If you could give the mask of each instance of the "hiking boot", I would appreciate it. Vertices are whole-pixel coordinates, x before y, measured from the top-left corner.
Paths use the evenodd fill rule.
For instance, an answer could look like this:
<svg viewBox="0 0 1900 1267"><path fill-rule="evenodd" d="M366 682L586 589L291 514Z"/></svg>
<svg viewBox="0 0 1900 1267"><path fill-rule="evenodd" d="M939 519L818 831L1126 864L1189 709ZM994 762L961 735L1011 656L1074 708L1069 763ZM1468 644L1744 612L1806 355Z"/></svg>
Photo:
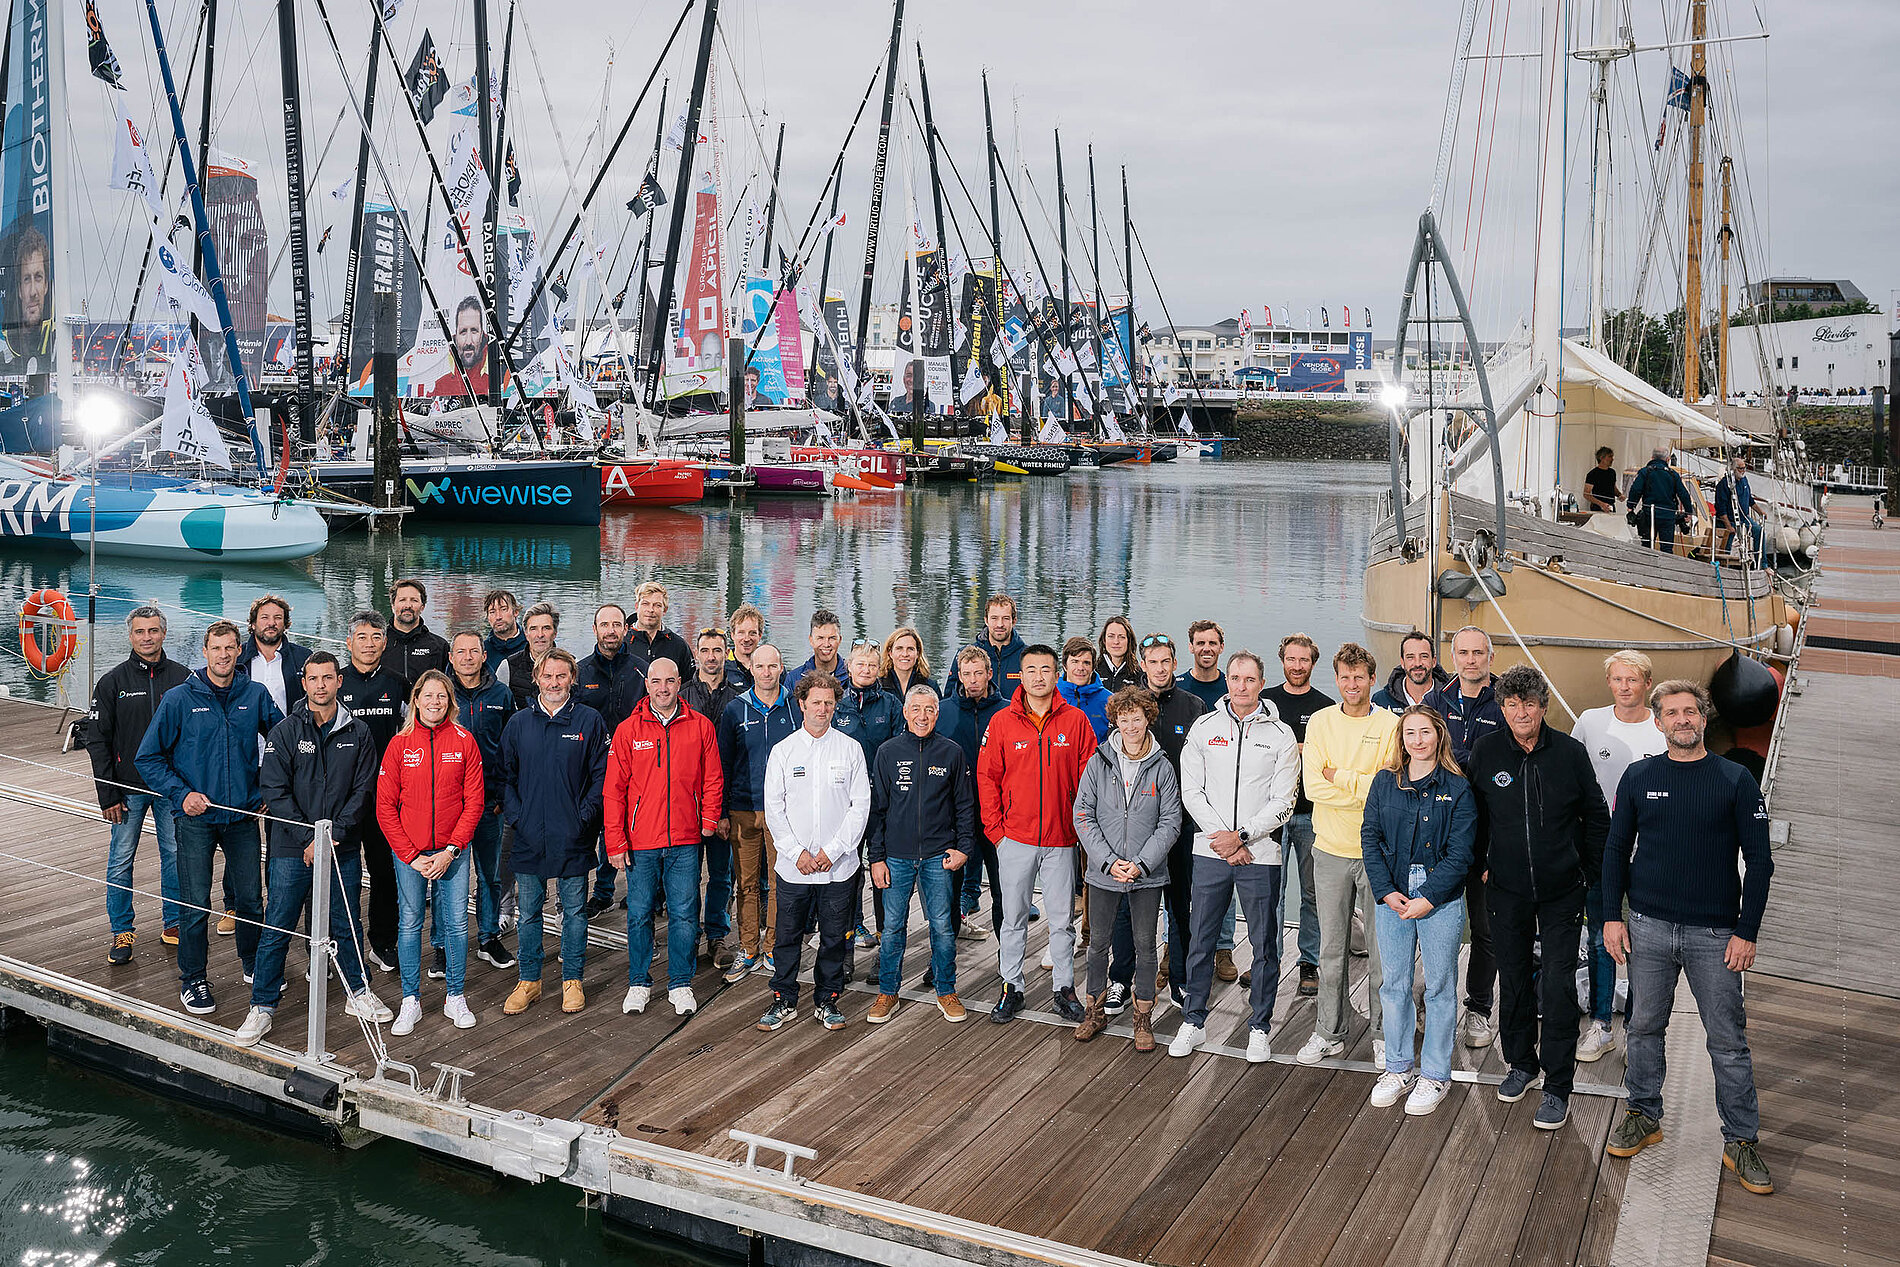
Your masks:
<svg viewBox="0 0 1900 1267"><path fill-rule="evenodd" d="M128 963L132 957L133 947L137 939L135 931L128 930L115 935L107 956L107 963L117 966Z"/></svg>
<svg viewBox="0 0 1900 1267"><path fill-rule="evenodd" d="M1299 980L1297 993L1299 997L1316 997L1318 992L1318 974L1316 965L1302 962L1299 966Z"/></svg>
<svg viewBox="0 0 1900 1267"><path fill-rule="evenodd" d="M1104 1005L1104 995L1090 995L1083 1018L1072 1033L1076 1042L1087 1042L1107 1029L1107 1018Z"/></svg>
<svg viewBox="0 0 1900 1267"><path fill-rule="evenodd" d="M1133 1005L1133 1034L1134 1048L1138 1053L1147 1054L1152 1053L1156 1047L1152 1026L1153 1000L1136 1000Z"/></svg>
<svg viewBox="0 0 1900 1267"><path fill-rule="evenodd" d="M564 980L562 984L562 1012L571 1014L580 1012L585 1007L585 997L581 982L577 980Z"/></svg>
<svg viewBox="0 0 1900 1267"><path fill-rule="evenodd" d="M1086 1011L1072 986L1057 991L1052 1000L1052 1008L1062 1019L1073 1023L1082 1021Z"/></svg>
<svg viewBox="0 0 1900 1267"><path fill-rule="evenodd" d="M542 996L542 987L540 981L519 981L504 1002L503 1011L505 1015L521 1015Z"/></svg>
<svg viewBox="0 0 1900 1267"><path fill-rule="evenodd" d="M1656 1120L1634 1108L1627 1108L1610 1133L1604 1149L1608 1155L1620 1158L1634 1157L1646 1147L1662 1141L1664 1132Z"/></svg>
<svg viewBox="0 0 1900 1267"><path fill-rule="evenodd" d="M874 1000L866 1017L867 1022L873 1024L881 1024L889 1020L898 1008L899 998L896 994L879 993Z"/></svg>
<svg viewBox="0 0 1900 1267"><path fill-rule="evenodd" d="M163 945L174 947L179 944L179 927L175 925L166 925L162 931L161 936L161 941Z"/></svg>
<svg viewBox="0 0 1900 1267"><path fill-rule="evenodd" d="M1129 985L1119 982L1110 982L1105 995L1102 1000L1102 1009L1106 1016L1119 1016L1126 1010L1130 1001L1131 990Z"/></svg>
<svg viewBox="0 0 1900 1267"><path fill-rule="evenodd" d="M1155 993L1157 998L1164 996L1170 991L1170 980L1167 955L1165 951L1158 956Z"/></svg>
<svg viewBox="0 0 1900 1267"><path fill-rule="evenodd" d="M226 909L216 926L216 933L221 936L231 936L235 934L237 926L235 910Z"/></svg>
<svg viewBox="0 0 1900 1267"><path fill-rule="evenodd" d="M1730 1141L1724 1145L1723 1166L1736 1174L1741 1185L1749 1192L1759 1194L1770 1194L1775 1191L1768 1168L1759 1155L1756 1140L1743 1141Z"/></svg>
<svg viewBox="0 0 1900 1267"><path fill-rule="evenodd" d="M1214 970L1216 979L1222 982L1231 983L1237 981L1239 973L1232 956L1232 952L1227 950L1217 950L1214 959Z"/></svg>
<svg viewBox="0 0 1900 1267"><path fill-rule="evenodd" d="M957 1023L967 1019L968 1011L955 993L937 995L937 1005L946 1022Z"/></svg>
<svg viewBox="0 0 1900 1267"><path fill-rule="evenodd" d="M1539 1081L1539 1074L1518 1068L1512 1068L1496 1090L1497 1100L1506 1103L1515 1103L1523 1099L1528 1092Z"/></svg>

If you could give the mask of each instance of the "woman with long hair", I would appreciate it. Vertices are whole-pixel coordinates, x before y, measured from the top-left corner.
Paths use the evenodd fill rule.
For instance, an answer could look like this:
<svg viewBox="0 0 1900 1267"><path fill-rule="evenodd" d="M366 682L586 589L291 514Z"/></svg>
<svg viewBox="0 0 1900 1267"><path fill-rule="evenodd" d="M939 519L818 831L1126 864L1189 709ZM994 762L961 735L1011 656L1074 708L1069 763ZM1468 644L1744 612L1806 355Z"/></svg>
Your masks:
<svg viewBox="0 0 1900 1267"><path fill-rule="evenodd" d="M922 684L934 686L928 660L924 653L921 637L913 626L901 626L893 631L882 643L879 688L894 695L900 700L904 699L912 686Z"/></svg>
<svg viewBox="0 0 1900 1267"><path fill-rule="evenodd" d="M471 1028L476 1021L463 996L467 951L468 849L486 806L481 752L474 736L457 723L453 684L443 672L431 669L420 675L412 689L406 720L385 751L377 784L377 819L394 855L399 904L398 957L403 1000L391 1033L409 1034L420 1020L421 932L433 882L436 927L444 939L444 962L438 966L446 979L445 1015L458 1028Z"/></svg>
<svg viewBox="0 0 1900 1267"><path fill-rule="evenodd" d="M1405 1112L1419 1117L1433 1112L1449 1090L1457 1003L1456 978L1465 922L1464 884L1472 864L1477 820L1476 799L1453 754L1444 717L1426 705L1414 705L1400 714L1400 748L1389 765L1376 773L1368 793L1362 828L1362 848L1368 884L1377 901L1376 932L1383 975L1380 997L1384 1017L1385 1067L1369 1098L1373 1107L1389 1107L1405 1096ZM1426 984L1424 1041L1415 1066L1414 1057L1415 1011L1410 997L1414 963L1422 960Z"/></svg>
<svg viewBox="0 0 1900 1267"><path fill-rule="evenodd" d="M1096 672L1103 686L1112 693L1129 686L1144 685L1144 676L1139 664L1135 631L1127 616L1115 615L1106 621L1098 638Z"/></svg>

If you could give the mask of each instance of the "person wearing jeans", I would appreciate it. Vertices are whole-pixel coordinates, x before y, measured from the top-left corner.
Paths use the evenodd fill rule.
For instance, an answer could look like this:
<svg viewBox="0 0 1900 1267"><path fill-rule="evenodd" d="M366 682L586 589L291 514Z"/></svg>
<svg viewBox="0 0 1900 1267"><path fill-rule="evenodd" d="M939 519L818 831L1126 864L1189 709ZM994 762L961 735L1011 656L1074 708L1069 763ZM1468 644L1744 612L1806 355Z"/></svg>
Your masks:
<svg viewBox="0 0 1900 1267"><path fill-rule="evenodd" d="M989 652L978 646L967 646L958 653L948 677L960 688L952 693L947 680L939 720L944 733L960 745L974 790L975 766L991 721L1009 702L992 687L992 664ZM958 874L958 933L964 940L982 940L982 922L972 919L978 912L984 872L988 873L991 896L989 920L991 934L1000 937L1003 922L996 849L979 822L973 844L978 852Z"/></svg>
<svg viewBox="0 0 1900 1267"><path fill-rule="evenodd" d="M467 915L470 881L470 856L465 850L455 849L445 871L429 880L412 864L399 857L396 872L400 904L398 935L398 952L404 1012L414 1009L416 1016L405 1028L400 1013L393 1034L407 1034L420 1016L421 952L422 928L425 912L433 916L433 927L444 935L446 951L446 998L444 1014L461 1029L467 1027L455 1012L466 1009L464 990L467 938Z"/></svg>
<svg viewBox="0 0 1900 1267"><path fill-rule="evenodd" d="M180 914L176 899L178 888L175 817L170 803L152 793L124 792L116 803L122 813L111 825L107 869L106 911L114 939L134 931L134 868L136 852L148 811L152 818L159 854L163 928L168 931L179 928Z"/></svg>
<svg viewBox="0 0 1900 1267"><path fill-rule="evenodd" d="M517 968L521 985L534 985L533 999L539 999L544 955L544 917L548 879L518 872L516 877L519 918L517 953ZM582 910L587 896L587 875L553 877L562 920L558 949L564 992L564 1010L580 1010L565 1008L566 985L571 982L578 987L583 973L588 927ZM509 1006L522 991L519 984L504 1005L504 1013L513 1015L526 1010L527 1002L510 1012Z"/></svg>
<svg viewBox="0 0 1900 1267"><path fill-rule="evenodd" d="M1320 935L1315 884L1313 804L1302 788L1293 815L1282 832L1283 878L1277 924L1285 926L1287 905L1297 890L1299 904L1298 920L1299 992L1302 996L1316 996ZM1278 650L1284 682L1262 693L1303 745L1309 720L1313 714L1336 703L1332 698L1312 685L1311 676L1319 654L1315 641L1303 632L1282 637ZM1297 884L1289 871L1297 871Z"/></svg>
<svg viewBox="0 0 1900 1267"><path fill-rule="evenodd" d="M462 630L451 639L450 661L453 670L458 722L474 736L481 753L485 782L484 813L469 844L474 870L469 880L477 898L477 954L497 970L514 966L514 959L500 940L504 884L502 872L503 835L500 742L507 720L515 710L513 693L486 668L483 638L474 630ZM436 930L435 942L440 949L440 930Z"/></svg>

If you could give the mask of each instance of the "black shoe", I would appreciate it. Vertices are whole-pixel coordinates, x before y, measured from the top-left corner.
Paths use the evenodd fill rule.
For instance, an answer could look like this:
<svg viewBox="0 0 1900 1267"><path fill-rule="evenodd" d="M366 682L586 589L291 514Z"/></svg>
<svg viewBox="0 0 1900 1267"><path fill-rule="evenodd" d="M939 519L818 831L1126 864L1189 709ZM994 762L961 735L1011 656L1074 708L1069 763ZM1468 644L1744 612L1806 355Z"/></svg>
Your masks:
<svg viewBox="0 0 1900 1267"><path fill-rule="evenodd" d="M1540 1074L1513 1067L1496 1090L1497 1100L1506 1103L1515 1103L1523 1099L1530 1089L1539 1082Z"/></svg>
<svg viewBox="0 0 1900 1267"><path fill-rule="evenodd" d="M397 971L398 956L393 948L387 947L380 947L372 945L369 950L368 955L371 966L384 973L393 973Z"/></svg>
<svg viewBox="0 0 1900 1267"><path fill-rule="evenodd" d="M1299 967L1298 997L1316 997L1318 992L1318 981L1317 966L1313 964L1301 963Z"/></svg>
<svg viewBox="0 0 1900 1267"><path fill-rule="evenodd" d="M184 985L181 990L181 1002L187 1011L195 1015L208 1015L216 1010L215 1000L207 982L201 979Z"/></svg>
<svg viewBox="0 0 1900 1267"><path fill-rule="evenodd" d="M1111 980L1106 991L1103 1009L1106 1015L1114 1016L1119 1015L1127 1009L1131 991L1129 984Z"/></svg>
<svg viewBox="0 0 1900 1267"><path fill-rule="evenodd" d="M428 978L439 980L446 978L446 950L440 946L433 949L431 964L427 971Z"/></svg>
<svg viewBox="0 0 1900 1267"><path fill-rule="evenodd" d="M481 944L477 953L479 958L498 969L505 969L515 967L517 962L514 956L509 953L499 937L494 937Z"/></svg>
<svg viewBox="0 0 1900 1267"><path fill-rule="evenodd" d="M1024 1006L1024 996L1022 991L1015 987L1006 985L1001 996L990 1013L990 1020L995 1023L1005 1023L1014 1019Z"/></svg>
<svg viewBox="0 0 1900 1267"><path fill-rule="evenodd" d="M926 970L925 975L920 983L920 989L924 990L935 991L935 986L934 967Z"/></svg>
<svg viewBox="0 0 1900 1267"><path fill-rule="evenodd" d="M613 908L615 904L614 898L610 895L604 895L596 894L588 899L582 909L583 916L590 921Z"/></svg>
<svg viewBox="0 0 1900 1267"><path fill-rule="evenodd" d="M1073 987L1065 987L1055 994L1053 1001L1053 1009L1063 1020L1073 1023L1080 1023L1086 1014L1086 1010L1081 1003Z"/></svg>

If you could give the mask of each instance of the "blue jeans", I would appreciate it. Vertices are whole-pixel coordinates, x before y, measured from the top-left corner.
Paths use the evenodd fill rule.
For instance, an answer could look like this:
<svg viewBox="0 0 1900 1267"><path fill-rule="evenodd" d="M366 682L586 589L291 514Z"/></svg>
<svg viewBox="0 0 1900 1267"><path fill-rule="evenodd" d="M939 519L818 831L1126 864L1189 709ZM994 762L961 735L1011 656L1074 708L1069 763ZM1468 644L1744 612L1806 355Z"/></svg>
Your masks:
<svg viewBox="0 0 1900 1267"><path fill-rule="evenodd" d="M304 918L313 882L313 868L297 856L272 856L268 861L269 889L266 916L267 929L262 932L257 949L251 1003L259 1008L275 1008L283 992L286 951L291 937ZM336 955L341 974L351 993L361 992L366 984L358 947L364 936L358 902L361 885L361 859L356 851L336 856L329 901L329 935L336 943Z"/></svg>
<svg viewBox="0 0 1900 1267"><path fill-rule="evenodd" d="M733 861L730 841L714 835L702 836L706 884L701 926L703 935L709 943L722 940L730 934L730 906L733 889Z"/></svg>
<svg viewBox="0 0 1900 1267"><path fill-rule="evenodd" d="M1590 888L1586 902L1586 919L1590 934L1590 949L1588 965L1591 1000L1589 1014L1592 1020L1608 1025L1612 1018L1616 979L1616 965L1605 949L1602 922L1589 913L1597 911L1601 895L1601 883Z"/></svg>
<svg viewBox="0 0 1900 1267"><path fill-rule="evenodd" d="M1187 963L1186 998L1182 1008L1184 1024L1205 1025L1214 975L1214 957L1221 925L1236 899L1245 905L1253 957L1250 991L1250 1029L1269 1032L1279 984L1281 932L1274 919L1281 881L1281 867L1254 863L1236 867L1219 859L1196 855L1192 858L1193 887L1188 909L1192 926Z"/></svg>
<svg viewBox="0 0 1900 1267"><path fill-rule="evenodd" d="M669 989L689 987L693 978L698 927L700 848L694 845L675 845L654 849L631 850L627 856L628 899L627 914L628 982L630 986L650 986L654 936L653 927L655 901L663 892L668 922L667 941Z"/></svg>
<svg viewBox="0 0 1900 1267"><path fill-rule="evenodd" d="M1295 886L1288 879L1287 871L1296 863L1300 901L1298 944L1299 963L1317 966L1320 937L1312 858L1314 836L1311 813L1295 815L1289 819L1282 832L1283 849L1282 884L1275 926L1284 928L1288 896Z"/></svg>
<svg viewBox="0 0 1900 1267"><path fill-rule="evenodd" d="M1742 976L1726 967L1725 951L1733 930L1677 924L1632 913L1628 925L1631 947L1628 959L1631 1003L1626 1037L1628 1105L1660 1122L1663 1116L1662 1088L1666 1069L1664 1041L1679 977L1686 976L1707 1035L1707 1048L1713 1065L1717 1107L1726 1141L1756 1140L1759 1126L1758 1104L1746 1034Z"/></svg>
<svg viewBox="0 0 1900 1267"><path fill-rule="evenodd" d="M517 955L519 980L538 982L541 977L543 958L543 915L548 881L540 877L518 873L516 877L519 918ZM560 951L562 980L581 981L587 938L587 925L583 910L587 895L587 879L584 875L554 879L562 916Z"/></svg>
<svg viewBox="0 0 1900 1267"><path fill-rule="evenodd" d="M1465 923L1465 905L1462 895L1419 919L1405 920L1382 902L1376 907L1375 926L1383 977L1380 989L1387 1072L1410 1072L1414 1062L1415 1011L1411 1001L1412 968L1415 957L1422 961L1426 987L1426 1027L1418 1064L1423 1077L1444 1081L1450 1080L1457 1006L1457 970Z"/></svg>
<svg viewBox="0 0 1900 1267"><path fill-rule="evenodd" d="M107 875L106 905L111 931L115 934L134 930L133 895L130 891L136 851L147 810L152 812L159 851L163 925L168 928L178 926L176 850L173 807L166 798L150 793L126 792L123 821L111 825Z"/></svg>
<svg viewBox="0 0 1900 1267"><path fill-rule="evenodd" d="M224 852L225 885L239 919L235 935L237 954L248 972L254 961L264 914L261 889L261 834L255 818L231 822L207 822L205 816L176 815L175 821L180 910L178 958L180 982L187 985L205 979L208 953L207 924L213 856L220 848Z"/></svg>
<svg viewBox="0 0 1900 1267"><path fill-rule="evenodd" d="M395 870L399 900L397 951L403 997L419 997L422 973L421 956L422 925L426 911L433 909L434 927L444 935L446 963L446 991L449 996L462 995L467 953L467 910L469 891L469 853L460 851L446 873L432 883L412 866L397 857Z"/></svg>
<svg viewBox="0 0 1900 1267"><path fill-rule="evenodd" d="M472 856L475 868L474 886L477 894L478 944L484 944L499 935L501 898L503 893L500 863L503 831L499 809L485 811L471 839L468 852Z"/></svg>
<svg viewBox="0 0 1900 1267"><path fill-rule="evenodd" d="M955 993L955 938L952 920L952 906L961 874L946 868L943 854L924 859L886 858L892 884L882 893L885 929L880 946L879 992L894 995L898 992L906 943L906 926L913 889L920 894L929 929L934 991L941 996Z"/></svg>

